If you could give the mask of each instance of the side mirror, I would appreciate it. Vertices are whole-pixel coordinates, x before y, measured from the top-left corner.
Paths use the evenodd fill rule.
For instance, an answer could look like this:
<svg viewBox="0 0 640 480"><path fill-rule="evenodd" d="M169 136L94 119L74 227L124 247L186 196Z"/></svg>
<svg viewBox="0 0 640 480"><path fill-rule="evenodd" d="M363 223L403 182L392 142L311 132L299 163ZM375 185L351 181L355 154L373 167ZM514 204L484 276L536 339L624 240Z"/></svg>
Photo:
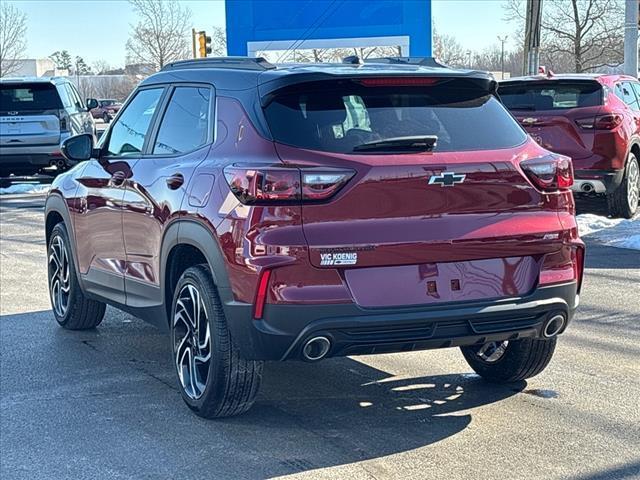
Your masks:
<svg viewBox="0 0 640 480"><path fill-rule="evenodd" d="M98 107L98 103L97 99L93 98L89 98L87 99L86 100L86 105L88 110L90 110Z"/></svg>
<svg viewBox="0 0 640 480"><path fill-rule="evenodd" d="M68 138L62 142L61 149L62 155L66 158L73 161L85 161L91 158L93 151L93 135L89 134L80 134Z"/></svg>

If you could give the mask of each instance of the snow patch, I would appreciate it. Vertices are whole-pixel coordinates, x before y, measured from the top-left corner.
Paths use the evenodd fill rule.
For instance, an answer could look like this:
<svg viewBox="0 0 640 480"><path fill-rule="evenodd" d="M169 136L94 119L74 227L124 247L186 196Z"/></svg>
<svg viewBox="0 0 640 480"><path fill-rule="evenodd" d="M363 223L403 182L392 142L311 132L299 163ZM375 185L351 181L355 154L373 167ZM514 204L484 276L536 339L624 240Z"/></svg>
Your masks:
<svg viewBox="0 0 640 480"><path fill-rule="evenodd" d="M583 238L587 236L604 244L616 247L640 250L640 216L637 216L632 219L614 219L592 214L583 214L576 217L580 234Z"/></svg>
<svg viewBox="0 0 640 480"><path fill-rule="evenodd" d="M18 184L13 184L6 188L0 188L0 195L19 194L43 194L48 192L50 188L50 185L44 184L16 183Z"/></svg>

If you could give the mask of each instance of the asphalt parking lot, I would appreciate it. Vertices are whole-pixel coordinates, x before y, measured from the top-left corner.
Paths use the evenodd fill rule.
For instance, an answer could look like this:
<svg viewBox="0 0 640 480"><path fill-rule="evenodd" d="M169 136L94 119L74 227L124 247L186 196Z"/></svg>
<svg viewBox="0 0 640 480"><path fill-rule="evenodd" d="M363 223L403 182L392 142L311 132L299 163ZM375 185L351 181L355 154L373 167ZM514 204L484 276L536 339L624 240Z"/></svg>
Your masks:
<svg viewBox="0 0 640 480"><path fill-rule="evenodd" d="M228 479L288 478L403 479L530 478L588 480L640 478L640 253L588 243L587 270L579 316L561 339L551 366L538 377L514 386L491 386L473 375L457 350L436 351L328 360L314 365L299 363L267 364L262 391L254 408L245 416L217 421L200 420L185 407L176 388L166 336L135 318L110 308L102 325L94 331L70 332L57 327L50 310L46 284L42 196L0 198L0 343L1 347L0 478L28 478L195 478Z"/></svg>

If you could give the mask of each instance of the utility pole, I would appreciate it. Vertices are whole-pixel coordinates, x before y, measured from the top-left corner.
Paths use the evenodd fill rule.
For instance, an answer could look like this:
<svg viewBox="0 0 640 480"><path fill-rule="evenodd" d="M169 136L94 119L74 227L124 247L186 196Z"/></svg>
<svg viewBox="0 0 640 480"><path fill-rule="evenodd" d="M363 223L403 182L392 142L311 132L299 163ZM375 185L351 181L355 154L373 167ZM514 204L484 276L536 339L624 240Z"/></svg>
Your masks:
<svg viewBox="0 0 640 480"><path fill-rule="evenodd" d="M471 50L469 50L467 51L468 61L468 68L471 69L472 67L471 63L472 59L472 54Z"/></svg>
<svg viewBox="0 0 640 480"><path fill-rule="evenodd" d="M523 75L534 75L538 73L539 63L539 53L541 30L541 26L542 6L543 0L527 0L526 9L525 39L524 48L524 54Z"/></svg>
<svg viewBox="0 0 640 480"><path fill-rule="evenodd" d="M192 28L192 55L195 60L196 58L196 32L195 28Z"/></svg>
<svg viewBox="0 0 640 480"><path fill-rule="evenodd" d="M503 37L499 36L497 36L498 39L501 43L501 79L504 80L504 75L505 71L504 64L504 47L505 43L507 40L508 36L504 35Z"/></svg>
<svg viewBox="0 0 640 480"><path fill-rule="evenodd" d="M638 76L638 11L639 6L637 0L625 0L625 25L624 48L624 73L631 76L636 77Z"/></svg>
<svg viewBox="0 0 640 480"><path fill-rule="evenodd" d="M78 90L82 90L80 85L80 81L78 63L78 57L76 57L75 62L75 66L76 82L77 88Z"/></svg>

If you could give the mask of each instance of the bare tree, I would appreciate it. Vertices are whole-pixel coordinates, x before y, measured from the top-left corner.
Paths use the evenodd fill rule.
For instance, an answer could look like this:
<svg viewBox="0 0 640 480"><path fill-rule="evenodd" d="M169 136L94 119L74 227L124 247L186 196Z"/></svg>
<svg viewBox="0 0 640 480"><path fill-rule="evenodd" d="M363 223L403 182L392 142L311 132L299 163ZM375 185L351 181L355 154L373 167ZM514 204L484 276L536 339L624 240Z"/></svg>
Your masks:
<svg viewBox="0 0 640 480"><path fill-rule="evenodd" d="M212 28L210 36L212 40L211 43L211 49L212 51L211 56L227 56L227 48L226 33L224 29L220 27L214 26Z"/></svg>
<svg viewBox="0 0 640 480"><path fill-rule="evenodd" d="M440 34L434 27L433 32L433 56L445 64L456 67L467 67L467 52L454 36L444 34Z"/></svg>
<svg viewBox="0 0 640 480"><path fill-rule="evenodd" d="M553 66L560 71L566 68L567 60L572 59L571 70L579 73L596 70L606 66L616 66L622 63L624 19L622 0L546 0L543 7L542 18L541 62ZM506 5L507 19L524 22L524 2L517 0L509 0Z"/></svg>
<svg viewBox="0 0 640 480"><path fill-rule="evenodd" d="M15 72L20 68L26 45L26 14L7 2L0 2L0 77L7 76Z"/></svg>
<svg viewBox="0 0 640 480"><path fill-rule="evenodd" d="M112 69L110 65L106 60L102 59L98 59L92 63L92 68L98 75L103 74L108 71Z"/></svg>
<svg viewBox="0 0 640 480"><path fill-rule="evenodd" d="M128 59L130 63L151 64L156 68L161 68L168 63L190 57L190 49L189 32L192 14L189 8L182 7L177 0L129 0L139 18L137 25L133 26L127 44Z"/></svg>

